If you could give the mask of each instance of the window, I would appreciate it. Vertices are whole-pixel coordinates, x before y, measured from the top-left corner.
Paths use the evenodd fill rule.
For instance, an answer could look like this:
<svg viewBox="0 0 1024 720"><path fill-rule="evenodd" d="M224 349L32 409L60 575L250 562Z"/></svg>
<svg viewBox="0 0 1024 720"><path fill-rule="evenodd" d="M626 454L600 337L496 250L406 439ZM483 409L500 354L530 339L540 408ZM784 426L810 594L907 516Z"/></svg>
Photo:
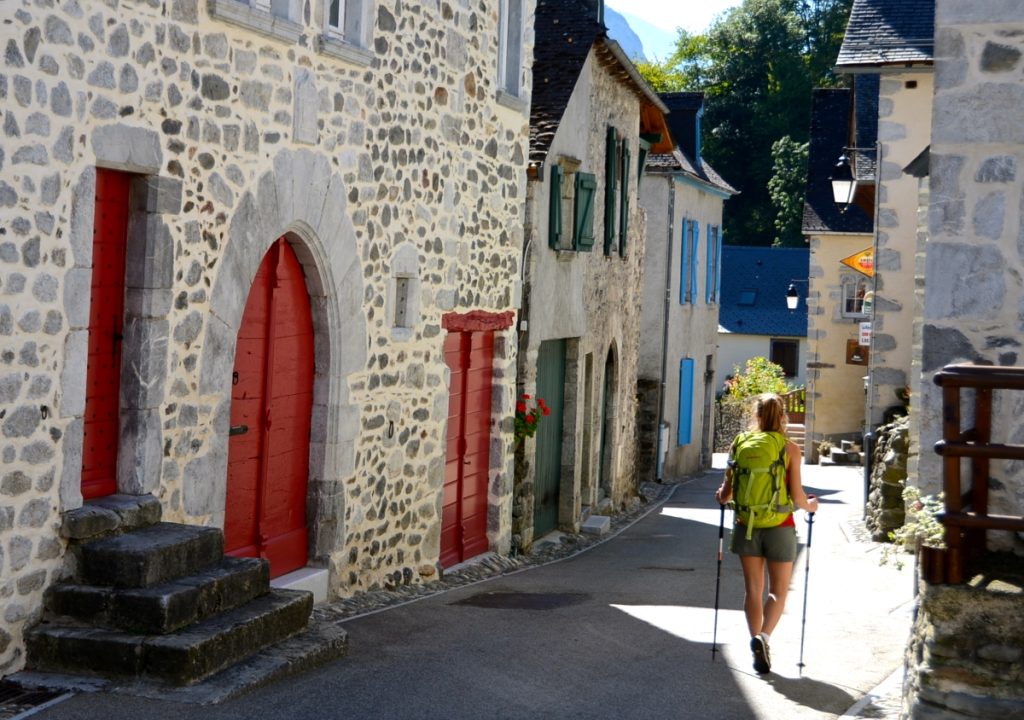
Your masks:
<svg viewBox="0 0 1024 720"><path fill-rule="evenodd" d="M298 41L304 30L301 20L302 16L302 0L208 0L208 9L211 17L217 20L233 24L274 39L290 43Z"/></svg>
<svg viewBox="0 0 1024 720"><path fill-rule="evenodd" d="M596 177L592 174L577 171L581 163L571 158L563 158L551 166L550 177L548 235L550 248L554 250L568 250L591 251L594 243L594 198L596 190Z"/></svg>
<svg viewBox="0 0 1024 720"><path fill-rule="evenodd" d="M792 340L780 340L772 339L770 347L770 361L782 367L786 377L795 377L798 373L798 362L799 358L798 349L798 341Z"/></svg>
<svg viewBox="0 0 1024 720"><path fill-rule="evenodd" d="M862 318L867 316L863 309L865 295L868 290L866 277L844 276L842 280L842 298L841 313L842 317L855 318Z"/></svg>
<svg viewBox="0 0 1024 720"><path fill-rule="evenodd" d="M502 0L500 9L498 63L498 84L500 91L519 98L521 91L523 18L522 13L523 0Z"/></svg>
<svg viewBox="0 0 1024 720"><path fill-rule="evenodd" d="M364 18L364 0L325 0L327 8L325 23L328 35L333 37L361 47L366 45L363 38Z"/></svg>
<svg viewBox="0 0 1024 720"><path fill-rule="evenodd" d="M684 218L682 222L680 281L680 304L695 304L698 290L698 277L699 221L692 221Z"/></svg>

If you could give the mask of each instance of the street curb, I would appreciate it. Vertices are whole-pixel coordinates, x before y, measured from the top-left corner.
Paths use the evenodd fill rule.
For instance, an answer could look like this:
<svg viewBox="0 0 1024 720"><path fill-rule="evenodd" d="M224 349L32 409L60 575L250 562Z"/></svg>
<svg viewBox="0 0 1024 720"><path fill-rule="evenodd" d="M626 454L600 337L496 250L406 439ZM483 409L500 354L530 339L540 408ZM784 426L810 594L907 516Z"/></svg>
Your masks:
<svg viewBox="0 0 1024 720"><path fill-rule="evenodd" d="M898 667L877 686L856 702L844 714L840 715L838 720L860 718L860 713L880 699L889 699L894 703L901 698L902 682L904 671L904 667ZM889 717L872 714L871 718Z"/></svg>

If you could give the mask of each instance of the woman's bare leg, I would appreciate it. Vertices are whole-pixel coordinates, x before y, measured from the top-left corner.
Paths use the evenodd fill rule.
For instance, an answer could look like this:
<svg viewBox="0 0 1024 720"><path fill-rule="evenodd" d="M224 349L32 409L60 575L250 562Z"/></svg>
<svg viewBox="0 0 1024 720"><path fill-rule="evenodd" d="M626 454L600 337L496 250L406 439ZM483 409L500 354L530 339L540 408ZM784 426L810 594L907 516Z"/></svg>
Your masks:
<svg viewBox="0 0 1024 720"><path fill-rule="evenodd" d="M784 562L768 561L769 593L764 605L762 626L758 632L762 631L771 634L781 618L784 608L790 585L794 562Z"/></svg>
<svg viewBox="0 0 1024 720"><path fill-rule="evenodd" d="M757 556L740 556L740 560L744 578L745 589L744 610L751 637L756 636L762 631L765 619L765 607L763 607L765 558Z"/></svg>

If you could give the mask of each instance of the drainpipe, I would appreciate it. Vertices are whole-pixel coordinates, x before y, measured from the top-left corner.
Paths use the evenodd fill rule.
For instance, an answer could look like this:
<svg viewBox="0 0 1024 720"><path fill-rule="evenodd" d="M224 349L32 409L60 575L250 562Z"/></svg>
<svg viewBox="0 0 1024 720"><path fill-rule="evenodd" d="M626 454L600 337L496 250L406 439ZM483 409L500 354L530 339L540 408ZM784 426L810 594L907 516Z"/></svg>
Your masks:
<svg viewBox="0 0 1024 720"><path fill-rule="evenodd" d="M667 439L663 429L666 424L664 420L667 368L669 324L669 312L671 305L672 252L674 233L674 179L670 177L667 182L669 192L667 214L667 234L665 268L665 287L663 313L662 346L662 354L660 372L657 438L657 451L655 467L656 473L655 482L663 482L664 457L667 453Z"/></svg>

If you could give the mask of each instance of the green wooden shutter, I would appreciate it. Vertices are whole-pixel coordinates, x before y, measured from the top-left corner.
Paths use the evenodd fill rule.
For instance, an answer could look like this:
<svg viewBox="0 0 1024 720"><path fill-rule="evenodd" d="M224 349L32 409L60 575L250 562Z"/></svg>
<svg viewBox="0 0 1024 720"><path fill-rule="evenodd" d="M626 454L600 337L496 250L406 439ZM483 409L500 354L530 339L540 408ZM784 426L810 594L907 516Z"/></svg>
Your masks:
<svg viewBox="0 0 1024 720"><path fill-rule="evenodd" d="M622 154L622 173L621 206L619 241L619 256L625 258L628 234L629 206L629 191L630 161L631 157L629 148L625 141L623 141Z"/></svg>
<svg viewBox="0 0 1024 720"><path fill-rule="evenodd" d="M597 185L596 178L593 174L576 172L574 218L574 245L580 251L591 251L595 242L594 231L594 199Z"/></svg>
<svg viewBox="0 0 1024 720"><path fill-rule="evenodd" d="M553 249L560 249L562 229L562 210L561 187L564 170L560 165L552 164L550 176L549 217L548 223L549 237L549 247Z"/></svg>
<svg viewBox="0 0 1024 720"><path fill-rule="evenodd" d="M618 141L615 127L608 127L606 137L605 197L604 238L604 255L610 255L616 239L617 169Z"/></svg>

